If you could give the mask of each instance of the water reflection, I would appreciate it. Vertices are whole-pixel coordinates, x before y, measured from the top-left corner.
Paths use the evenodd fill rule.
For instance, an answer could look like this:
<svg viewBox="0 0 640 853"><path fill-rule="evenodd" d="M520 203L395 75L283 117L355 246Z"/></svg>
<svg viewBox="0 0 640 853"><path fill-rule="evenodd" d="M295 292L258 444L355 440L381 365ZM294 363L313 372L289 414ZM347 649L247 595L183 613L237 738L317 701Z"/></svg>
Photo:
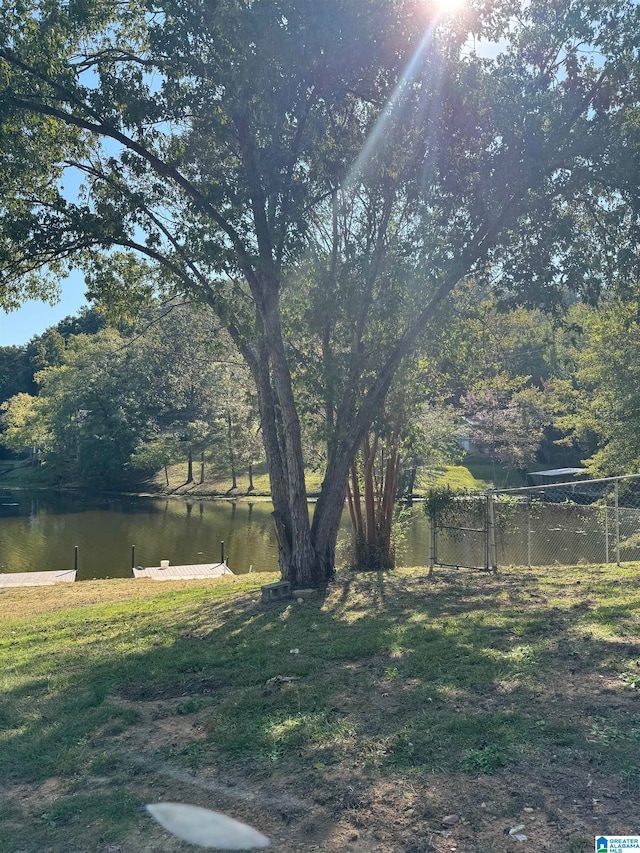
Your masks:
<svg viewBox="0 0 640 853"><path fill-rule="evenodd" d="M269 501L205 501L159 498L84 498L43 492L36 495L0 490L0 572L48 571L73 568L74 546L79 546L79 579L131 576L131 545L135 545L136 566L159 565L162 558L174 564L217 562L220 558L220 542L224 540L226 562L236 574L246 573L252 565L254 571L278 571L277 546L271 517L272 505ZM558 561L569 564L615 559L613 510L575 505L547 505L532 513L527 508L509 509L509 517L501 522L499 511L497 541L500 564L543 565ZM477 534L442 534L438 538L438 558L445 563L483 565L485 557L482 537ZM428 565L429 526L420 503L412 508L398 565ZM640 559L640 510L621 507L619 522L622 559ZM341 539L351 533L348 512L343 513Z"/></svg>
<svg viewBox="0 0 640 853"><path fill-rule="evenodd" d="M83 499L46 493L34 497L21 493L0 492L0 572L14 572L56 570L73 567L74 546L79 546L79 579L130 576L131 546L135 545L136 565L159 565L160 559L168 559L175 564L218 562L220 555L220 542L224 539L227 562L235 573L247 572L251 564L256 571L277 571L277 547L272 528L272 506L269 502L187 501L172 499L121 498L115 499Z"/></svg>

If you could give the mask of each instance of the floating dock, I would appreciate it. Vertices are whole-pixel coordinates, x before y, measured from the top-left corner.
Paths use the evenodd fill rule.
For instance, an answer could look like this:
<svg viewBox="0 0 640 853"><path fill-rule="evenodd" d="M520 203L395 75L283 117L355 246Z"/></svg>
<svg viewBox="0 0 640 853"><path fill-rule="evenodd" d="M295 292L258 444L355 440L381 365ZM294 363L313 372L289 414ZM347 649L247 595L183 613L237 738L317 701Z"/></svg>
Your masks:
<svg viewBox="0 0 640 853"><path fill-rule="evenodd" d="M135 579L147 578L157 581L184 580L191 580L220 577L234 574L225 563L219 563L186 565L178 566L138 568L133 568L132 572Z"/></svg>
<svg viewBox="0 0 640 853"><path fill-rule="evenodd" d="M19 587L51 585L62 582L75 582L77 573L75 570L65 570L61 571L52 571L9 573L0 573L0 588L10 588Z"/></svg>

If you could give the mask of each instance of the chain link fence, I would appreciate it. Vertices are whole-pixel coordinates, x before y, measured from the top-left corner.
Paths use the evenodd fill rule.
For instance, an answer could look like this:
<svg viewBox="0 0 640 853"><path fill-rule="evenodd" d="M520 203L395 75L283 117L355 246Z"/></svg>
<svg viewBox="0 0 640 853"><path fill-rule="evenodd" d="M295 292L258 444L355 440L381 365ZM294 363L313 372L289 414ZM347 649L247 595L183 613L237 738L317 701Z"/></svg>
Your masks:
<svg viewBox="0 0 640 853"><path fill-rule="evenodd" d="M501 563L535 566L555 563L564 564L617 562L640 560L640 474L628 476L506 490L495 492L495 513L497 560Z"/></svg>
<svg viewBox="0 0 640 853"><path fill-rule="evenodd" d="M555 564L604 563L640 560L640 474L627 476L493 491L457 499L455 515L446 522L433 524L430 565L492 569L500 565L518 565L537 566Z"/></svg>

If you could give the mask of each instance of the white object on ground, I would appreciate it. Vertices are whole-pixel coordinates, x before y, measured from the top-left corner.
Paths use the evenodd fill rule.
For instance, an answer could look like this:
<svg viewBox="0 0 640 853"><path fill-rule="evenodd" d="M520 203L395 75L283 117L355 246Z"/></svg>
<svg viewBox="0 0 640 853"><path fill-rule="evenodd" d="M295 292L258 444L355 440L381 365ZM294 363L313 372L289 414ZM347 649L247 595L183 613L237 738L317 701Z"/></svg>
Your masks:
<svg viewBox="0 0 640 853"><path fill-rule="evenodd" d="M148 812L167 830L177 837L192 844L224 850L250 850L269 847L270 843L268 838L253 828L223 814L193 805L176 803L158 803L145 806Z"/></svg>

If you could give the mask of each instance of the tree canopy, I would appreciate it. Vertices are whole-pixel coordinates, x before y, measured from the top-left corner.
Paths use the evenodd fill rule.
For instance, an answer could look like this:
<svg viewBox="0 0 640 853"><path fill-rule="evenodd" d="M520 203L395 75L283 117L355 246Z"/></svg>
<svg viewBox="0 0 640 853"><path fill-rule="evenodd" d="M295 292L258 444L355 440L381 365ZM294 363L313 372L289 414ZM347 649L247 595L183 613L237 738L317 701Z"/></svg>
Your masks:
<svg viewBox="0 0 640 853"><path fill-rule="evenodd" d="M470 3L458 16L444 19L430 4L413 0L159 0L155 2L104 0L22 0L0 11L0 169L5 176L0 233L2 304L12 307L26 292L46 293L46 279L77 263L86 269L93 294L144 300L150 287L167 294L185 293L212 306L248 365L256 385L284 576L301 585L321 583L332 572L337 531L352 461L402 362L434 324L446 321L448 296L465 277L488 281L506 300L550 305L572 288L594 296L620 274L637 281L640 9L633 0ZM300 419L305 402L298 391L303 383L323 421L327 445L325 478L312 523L308 516Z"/></svg>
<svg viewBox="0 0 640 853"><path fill-rule="evenodd" d="M638 347L640 343L639 302L632 300L625 302L615 299L600 310L583 310L581 318L584 335L575 349L576 367L575 377L553 383L559 414L557 425L569 434L565 442L572 441L591 451L586 461L589 471L600 476L622 475L638 471L640 467L640 437L638 429L638 414L640 410L640 362L638 358Z"/></svg>

